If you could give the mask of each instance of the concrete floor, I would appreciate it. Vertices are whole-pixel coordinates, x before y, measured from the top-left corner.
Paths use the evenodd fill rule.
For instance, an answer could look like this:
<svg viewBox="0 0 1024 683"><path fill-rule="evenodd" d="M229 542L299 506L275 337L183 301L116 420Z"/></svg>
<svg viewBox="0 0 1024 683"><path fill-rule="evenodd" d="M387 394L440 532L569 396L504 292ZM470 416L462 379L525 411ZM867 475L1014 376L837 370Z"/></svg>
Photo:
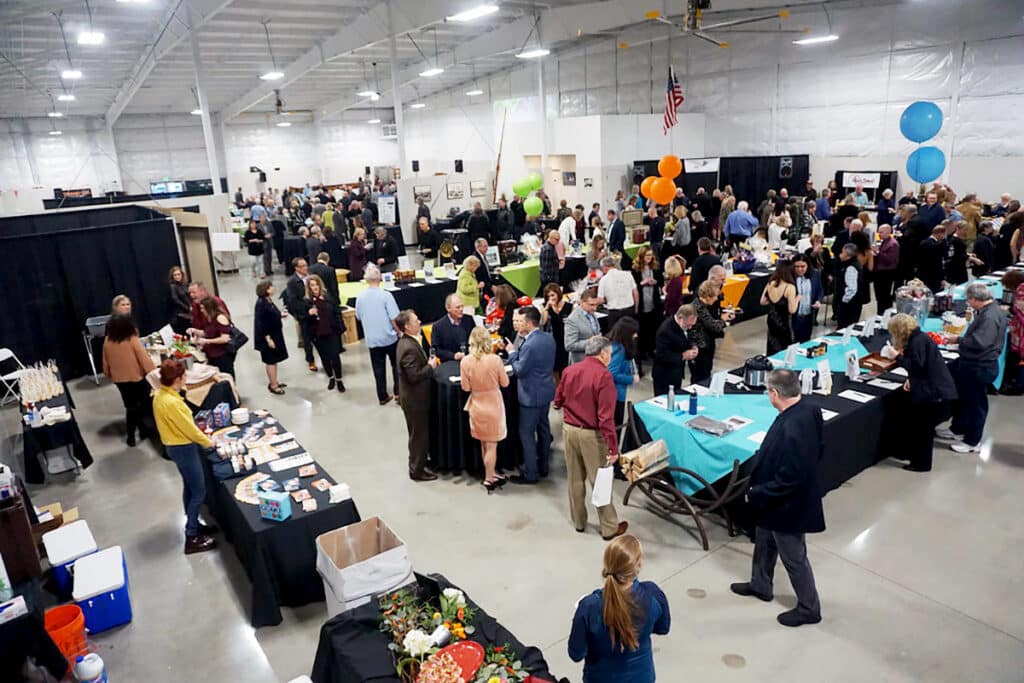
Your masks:
<svg viewBox="0 0 1024 683"><path fill-rule="evenodd" d="M674 616L672 634L655 640L655 661L662 681L981 681L1024 682L1024 578L1024 445L1020 399L995 397L983 452L961 457L939 445L932 473L917 476L886 462L864 472L824 499L828 532L809 537L809 550L823 604L823 623L794 630L777 625L774 616L796 602L780 565L775 600L771 605L731 595L727 586L748 576L752 545L712 524L709 553L685 526L663 519L635 504L619 513L645 545L644 578L658 582L668 596ZM405 426L399 407L376 405L368 356L360 344L343 356L348 394L326 393L323 373L313 376L305 367L288 324L290 359L281 366L281 379L289 384L286 397L269 395L262 365L250 345L237 361L238 383L246 406L270 409L337 479L349 483L363 517L380 515L406 540L417 571L445 573L525 642L542 648L554 672L580 682L582 667L568 661L566 642L576 599L599 585L603 547L592 518L588 535L572 533L565 495L560 420L553 417L556 445L552 478L541 485L487 496L478 482L459 477L427 484L411 483L406 476ZM121 543L128 558L134 614L132 625L93 639L114 681L220 680L256 683L286 681L310 670L325 609L323 604L285 610L282 625L254 630L245 616L250 586L230 546L189 558L182 554L180 483L176 470L146 444L130 450L123 442L123 409L114 386L79 379L72 384L78 419L97 463L80 478L32 488L37 505L56 500L79 507L101 547ZM764 347L764 318L734 326L718 349L718 368L734 367ZM222 276L221 291L242 329L251 330L254 282L245 275ZM16 427L14 410L0 412L7 435ZM646 379L635 395L646 399L652 389ZM616 481L619 502L624 487Z"/></svg>

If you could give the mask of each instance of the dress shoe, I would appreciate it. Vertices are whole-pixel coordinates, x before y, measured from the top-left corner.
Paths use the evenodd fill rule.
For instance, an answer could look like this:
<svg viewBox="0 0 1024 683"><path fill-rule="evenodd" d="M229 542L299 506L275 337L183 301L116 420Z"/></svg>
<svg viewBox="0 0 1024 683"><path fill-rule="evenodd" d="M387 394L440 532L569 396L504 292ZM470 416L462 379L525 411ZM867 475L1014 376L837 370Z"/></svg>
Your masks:
<svg viewBox="0 0 1024 683"><path fill-rule="evenodd" d="M730 585L730 590L735 594L746 597L755 597L765 602L769 602L772 601L773 597L757 592L753 590L750 583L745 582L741 583L734 583Z"/></svg>
<svg viewBox="0 0 1024 683"><path fill-rule="evenodd" d="M807 624L815 624L821 622L821 614L815 615L808 614L797 609L794 609L789 611L782 613L777 616L777 621L781 624L788 627L796 627Z"/></svg>
<svg viewBox="0 0 1024 683"><path fill-rule="evenodd" d="M412 481L421 482L433 481L437 479L437 475L426 470L419 474L410 474L409 476Z"/></svg>
<svg viewBox="0 0 1024 683"><path fill-rule="evenodd" d="M213 524L206 524L202 522L198 522L198 528L200 535L210 536L218 532L219 528Z"/></svg>
<svg viewBox="0 0 1024 683"><path fill-rule="evenodd" d="M927 472L931 470L929 469L914 466L910 464L907 464L901 467L904 470L914 472Z"/></svg>
<svg viewBox="0 0 1024 683"><path fill-rule="evenodd" d="M396 397L392 396L389 395L388 397L379 401L379 405L383 406L387 404Z"/></svg>
<svg viewBox="0 0 1024 683"><path fill-rule="evenodd" d="M309 370L314 373L318 371L318 369L315 363L309 363L308 366Z"/></svg>
<svg viewBox="0 0 1024 683"><path fill-rule="evenodd" d="M959 441L950 444L950 448L955 452L963 454L976 452L980 452L981 448L980 443L973 446L963 442Z"/></svg>
<svg viewBox="0 0 1024 683"><path fill-rule="evenodd" d="M137 445L136 436L133 432L127 435L127 445L130 447L134 447Z"/></svg>
<svg viewBox="0 0 1024 683"><path fill-rule="evenodd" d="M583 528L575 528L575 531L578 533L585 533L586 529L585 527Z"/></svg>
<svg viewBox="0 0 1024 683"><path fill-rule="evenodd" d="M619 536L623 535L626 531L628 527L628 521L623 521L619 523L616 531L612 535L608 536L602 536L603 540L610 541Z"/></svg>
<svg viewBox="0 0 1024 683"><path fill-rule="evenodd" d="M342 380L339 378L336 383L336 388L339 393L344 393L346 392L346 388Z"/></svg>
<svg viewBox="0 0 1024 683"><path fill-rule="evenodd" d="M186 555L213 550L217 545L216 539L203 535L188 537L186 539L184 551Z"/></svg>
<svg viewBox="0 0 1024 683"><path fill-rule="evenodd" d="M331 390L335 389L336 385L336 381L334 377L330 377L327 389Z"/></svg>
<svg viewBox="0 0 1024 683"><path fill-rule="evenodd" d="M539 483L539 480L535 479L528 479L521 475L514 475L509 479L512 483L516 484L525 485L535 485Z"/></svg>

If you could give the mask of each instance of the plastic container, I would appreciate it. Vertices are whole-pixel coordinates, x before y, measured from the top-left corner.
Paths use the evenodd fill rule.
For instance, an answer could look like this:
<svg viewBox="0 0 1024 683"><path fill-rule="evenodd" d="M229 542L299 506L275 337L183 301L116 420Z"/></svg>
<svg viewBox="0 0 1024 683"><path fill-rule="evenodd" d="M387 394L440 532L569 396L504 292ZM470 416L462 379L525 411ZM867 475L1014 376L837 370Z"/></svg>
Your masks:
<svg viewBox="0 0 1024 683"><path fill-rule="evenodd" d="M85 618L85 624L90 634L99 633L132 621L132 616L127 569L121 546L114 546L85 557L77 561L75 568L73 598L76 604L80 607Z"/></svg>
<svg viewBox="0 0 1024 683"><path fill-rule="evenodd" d="M102 658L97 654L94 653L77 657L74 668L74 672L76 679L79 683L108 683L109 680L105 670L105 666Z"/></svg>
<svg viewBox="0 0 1024 683"><path fill-rule="evenodd" d="M48 558L53 570L59 596L66 601L71 597L73 582L74 563L81 558L97 552L97 545L85 520L78 520L42 535L42 540Z"/></svg>
<svg viewBox="0 0 1024 683"><path fill-rule="evenodd" d="M80 655L88 654L88 649L85 632L85 619L81 608L76 605L62 605L45 611L44 620L45 629L54 643L68 661L68 671L71 671L73 664Z"/></svg>

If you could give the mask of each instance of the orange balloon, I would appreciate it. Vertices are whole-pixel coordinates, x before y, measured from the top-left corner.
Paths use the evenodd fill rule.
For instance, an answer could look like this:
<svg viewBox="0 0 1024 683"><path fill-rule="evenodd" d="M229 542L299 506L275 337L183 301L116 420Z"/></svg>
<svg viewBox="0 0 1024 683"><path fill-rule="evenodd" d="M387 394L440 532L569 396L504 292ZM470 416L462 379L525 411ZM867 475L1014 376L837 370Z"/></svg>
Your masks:
<svg viewBox="0 0 1024 683"><path fill-rule="evenodd" d="M642 196L646 198L651 198L650 190L652 185L657 178L656 176L647 176L642 182L640 189Z"/></svg>
<svg viewBox="0 0 1024 683"><path fill-rule="evenodd" d="M664 178L672 179L673 180L681 174L682 170L682 162L676 155L665 155L659 162L658 167L659 175Z"/></svg>
<svg viewBox="0 0 1024 683"><path fill-rule="evenodd" d="M676 186L671 178L659 177L654 182L651 187L650 194L650 198L658 204L666 205L672 202L675 196L676 190Z"/></svg>

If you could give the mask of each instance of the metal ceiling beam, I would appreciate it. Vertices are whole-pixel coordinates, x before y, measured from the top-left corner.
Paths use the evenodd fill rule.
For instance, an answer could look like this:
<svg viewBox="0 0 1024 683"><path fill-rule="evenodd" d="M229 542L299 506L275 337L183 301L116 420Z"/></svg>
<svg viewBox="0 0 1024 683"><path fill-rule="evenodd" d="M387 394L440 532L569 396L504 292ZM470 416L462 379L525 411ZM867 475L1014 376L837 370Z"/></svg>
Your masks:
<svg viewBox="0 0 1024 683"><path fill-rule="evenodd" d="M111 128L146 80L159 60L230 4L232 0L178 0L169 6L159 23L159 27L147 41L143 51L120 87L105 115L106 124ZM185 3L191 3L192 23L188 21L188 7Z"/></svg>
<svg viewBox="0 0 1024 683"><path fill-rule="evenodd" d="M329 60L349 54L375 43L387 40L389 36L387 15L388 11L387 2L379 2L331 37L316 45L284 68L284 78L277 81L262 83L236 99L235 103L220 112L225 121L231 120L272 94L275 89L282 89ZM464 9L466 5L465 0L387 0L391 3L394 16L394 33L399 34L414 31L438 22Z"/></svg>

